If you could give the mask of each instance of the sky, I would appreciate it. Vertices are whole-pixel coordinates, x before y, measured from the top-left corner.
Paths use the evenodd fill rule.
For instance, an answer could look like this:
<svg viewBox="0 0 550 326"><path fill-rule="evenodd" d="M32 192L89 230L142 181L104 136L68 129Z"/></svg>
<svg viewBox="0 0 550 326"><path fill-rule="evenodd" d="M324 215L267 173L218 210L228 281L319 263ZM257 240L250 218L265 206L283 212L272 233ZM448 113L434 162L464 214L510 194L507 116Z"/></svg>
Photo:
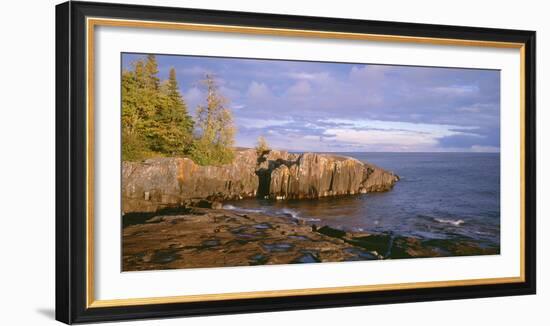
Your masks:
<svg viewBox="0 0 550 326"><path fill-rule="evenodd" d="M295 151L338 152L500 152L500 71L492 70L341 63L229 58L190 56L157 55L160 79L166 79L170 68L175 67L181 93L193 115L197 106L205 101L205 92L199 82L207 73L215 76L221 93L228 99L237 129L236 146L254 147L259 136L264 136L272 148ZM136 54L123 54L122 61L123 68L128 69L134 61L145 56Z"/></svg>

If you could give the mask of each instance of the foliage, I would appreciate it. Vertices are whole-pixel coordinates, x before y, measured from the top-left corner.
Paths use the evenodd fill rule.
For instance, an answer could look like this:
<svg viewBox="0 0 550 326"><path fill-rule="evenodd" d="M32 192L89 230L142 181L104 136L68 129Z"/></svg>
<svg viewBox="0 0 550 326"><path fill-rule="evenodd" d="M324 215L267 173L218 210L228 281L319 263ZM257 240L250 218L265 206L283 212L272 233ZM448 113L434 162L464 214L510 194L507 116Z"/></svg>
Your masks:
<svg viewBox="0 0 550 326"><path fill-rule="evenodd" d="M161 82L158 76L158 65L154 55L148 55L146 59L134 62L132 71L123 71L122 78L122 154L124 160L138 160L153 156L174 155L184 155L191 149L193 122L187 111L187 107L179 91L175 69L171 68L169 80Z"/></svg>
<svg viewBox="0 0 550 326"><path fill-rule="evenodd" d="M152 150L161 153L168 155L182 155L188 153L192 145L193 122L187 111L187 107L182 97L179 92L179 87L176 78L175 68L171 68L168 80L162 83L158 97L160 107L156 112L151 127L150 141Z"/></svg>
<svg viewBox="0 0 550 326"><path fill-rule="evenodd" d="M260 156L270 151L271 149L268 144L266 140L263 136L260 136L258 139L256 147L255 147L257 155Z"/></svg>
<svg viewBox="0 0 550 326"><path fill-rule="evenodd" d="M197 138L191 152L191 156L198 164L205 165L216 165L230 163L234 158L234 152L233 148L236 129L234 125L231 111L228 108L228 100L219 93L217 85L214 79L211 75L206 75L202 83L207 93L206 104L200 105L197 109L196 123L197 131Z"/></svg>
<svg viewBox="0 0 550 326"><path fill-rule="evenodd" d="M197 164L221 164L230 163L234 157L233 145L236 130L234 126L231 113L227 106L228 100L219 94L214 78L208 75L202 82L207 92L206 104L197 107L197 121L196 126L188 111L185 101L180 92L175 69L171 67L168 79L163 81L158 77L158 64L154 55L149 55L144 59L138 60L132 64L132 69L123 71L122 76L122 154L123 160L131 161L140 160L156 156L190 156Z"/></svg>

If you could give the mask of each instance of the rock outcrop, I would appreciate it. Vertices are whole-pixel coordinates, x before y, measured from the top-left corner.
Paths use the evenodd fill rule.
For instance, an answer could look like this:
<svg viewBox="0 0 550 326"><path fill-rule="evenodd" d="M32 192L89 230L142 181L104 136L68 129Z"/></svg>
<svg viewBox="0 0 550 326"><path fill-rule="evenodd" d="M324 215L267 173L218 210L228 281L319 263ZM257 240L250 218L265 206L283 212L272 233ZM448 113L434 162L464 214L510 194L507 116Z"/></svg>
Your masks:
<svg viewBox="0 0 550 326"><path fill-rule="evenodd" d="M152 212L166 207L185 206L198 199L230 200L257 197L277 199L292 199L315 198L373 192L386 191L392 188L398 177L390 172L370 164L363 163L353 158L335 155L310 153L296 154L273 150L258 156L254 149L239 150L233 163L219 166L200 166L188 158L157 158L139 162L124 162L122 169L122 194L123 212Z"/></svg>
<svg viewBox="0 0 550 326"><path fill-rule="evenodd" d="M167 207L185 205L194 199L214 198L225 199L236 199L252 197L256 196L258 187L258 177L255 172L257 161L257 156L254 150L238 151L234 163L218 166L200 166L188 158L159 158L149 159L142 162L123 162L122 173L122 198L123 212L150 212Z"/></svg>
<svg viewBox="0 0 550 326"><path fill-rule="evenodd" d="M286 216L274 216L254 212L240 213L235 211L198 208L191 208L169 213L138 214L129 217L131 223L124 226L122 232L122 271L128 271L258 265L352 261L407 258L482 255L494 255L500 252L499 247L481 246L467 238L453 239L425 239L418 237L401 236L388 233L371 233L356 231L351 232L327 226L318 227Z"/></svg>
<svg viewBox="0 0 550 326"><path fill-rule="evenodd" d="M385 191L390 189L397 180L396 176L392 173L371 165L367 165L353 158L326 154L305 153L299 156L293 161L282 161L270 172L270 183L268 197L276 199L301 199L306 198L310 199L331 196L350 195L372 191Z"/></svg>

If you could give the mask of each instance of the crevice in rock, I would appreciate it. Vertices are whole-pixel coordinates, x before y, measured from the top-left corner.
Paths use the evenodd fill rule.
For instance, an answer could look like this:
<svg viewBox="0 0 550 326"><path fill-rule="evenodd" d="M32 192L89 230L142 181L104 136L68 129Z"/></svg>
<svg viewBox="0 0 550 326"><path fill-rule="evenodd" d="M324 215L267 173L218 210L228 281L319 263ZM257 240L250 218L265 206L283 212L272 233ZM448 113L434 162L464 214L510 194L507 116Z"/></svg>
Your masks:
<svg viewBox="0 0 550 326"><path fill-rule="evenodd" d="M233 164L221 166L201 166L186 158L158 158L143 162L127 162L123 164L122 182L123 212L152 212L164 207L182 205L191 199L211 199L218 202L248 198L268 198L284 200L293 199L313 199L322 197L390 190L398 178L392 173L370 164L366 164L349 157L330 154L304 153L300 154L274 150L259 154L253 149L239 151Z"/></svg>
<svg viewBox="0 0 550 326"><path fill-rule="evenodd" d="M258 177L259 184L258 185L257 196L261 198L265 198L264 197L269 195L270 189L271 177L271 173L272 171L268 169L259 169L255 172Z"/></svg>
<svg viewBox="0 0 550 326"><path fill-rule="evenodd" d="M329 190L327 191L332 192L333 190L334 182L336 167L336 163L333 164L333 169L332 169L330 182L329 186Z"/></svg>

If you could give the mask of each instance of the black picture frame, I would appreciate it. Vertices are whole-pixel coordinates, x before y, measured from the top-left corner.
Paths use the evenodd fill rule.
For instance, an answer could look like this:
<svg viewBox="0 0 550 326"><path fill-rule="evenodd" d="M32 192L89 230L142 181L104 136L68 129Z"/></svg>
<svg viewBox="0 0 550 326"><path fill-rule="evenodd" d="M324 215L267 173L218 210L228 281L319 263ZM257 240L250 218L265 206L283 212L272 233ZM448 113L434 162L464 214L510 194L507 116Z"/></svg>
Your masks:
<svg viewBox="0 0 550 326"><path fill-rule="evenodd" d="M530 31L374 21L237 12L83 2L72 1L56 5L56 319L67 324L89 322L168 317L257 312L411 302L533 294L536 290L536 149L535 139L536 125L535 63L536 53L535 44L536 32ZM150 21L185 22L201 24L231 25L336 32L485 41L524 43L525 103L524 147L525 151L525 222L524 261L525 277L523 282L361 292L228 300L101 307L94 308L87 305L86 222L87 199L86 194L86 164L87 160L86 141L86 17L104 17Z"/></svg>

